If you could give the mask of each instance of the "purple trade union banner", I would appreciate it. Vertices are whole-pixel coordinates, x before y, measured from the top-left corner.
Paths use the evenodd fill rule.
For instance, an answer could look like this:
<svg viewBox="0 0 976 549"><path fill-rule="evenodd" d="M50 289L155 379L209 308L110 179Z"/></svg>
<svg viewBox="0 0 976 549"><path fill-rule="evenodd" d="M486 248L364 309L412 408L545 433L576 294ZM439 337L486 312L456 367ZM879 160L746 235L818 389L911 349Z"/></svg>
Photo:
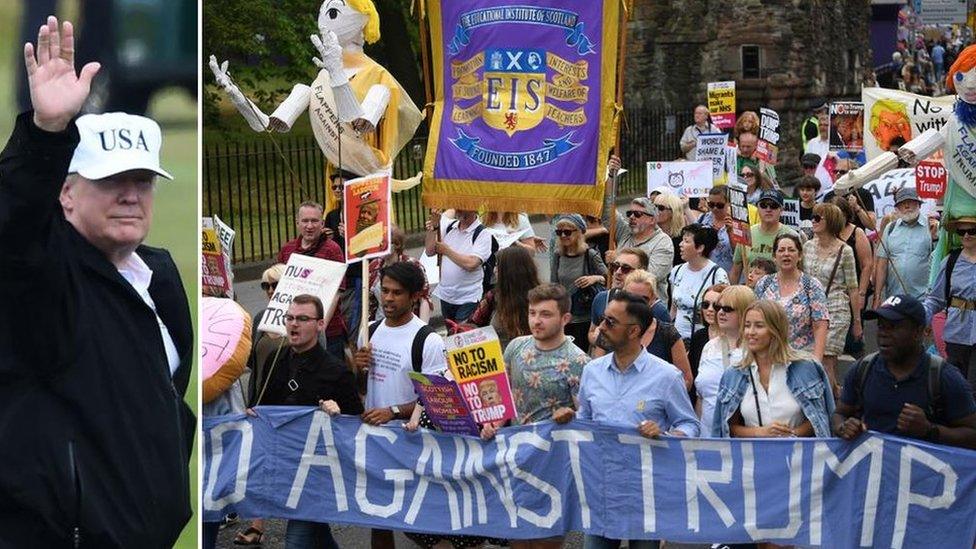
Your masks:
<svg viewBox="0 0 976 549"><path fill-rule="evenodd" d="M618 33L620 25L619 0L545 0L529 3L510 0L432 0L426 5L432 48L435 102L424 172L424 202L430 207L554 213L569 211L598 214L602 203L605 164L614 136Z"/></svg>

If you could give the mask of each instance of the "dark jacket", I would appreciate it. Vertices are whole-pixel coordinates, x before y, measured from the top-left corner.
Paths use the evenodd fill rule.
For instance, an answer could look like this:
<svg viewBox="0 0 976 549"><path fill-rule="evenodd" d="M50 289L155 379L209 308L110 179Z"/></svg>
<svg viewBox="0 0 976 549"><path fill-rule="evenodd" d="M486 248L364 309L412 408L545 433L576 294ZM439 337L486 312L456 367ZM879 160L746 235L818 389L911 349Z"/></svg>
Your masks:
<svg viewBox="0 0 976 549"><path fill-rule="evenodd" d="M190 379L194 342L187 298L173 259L166 250L141 245L136 252L154 272L149 292L158 310L154 313L108 259L65 220L57 199L79 136L73 123L64 133L46 133L33 125L30 112L18 117L14 132L0 157L0 442L0 546L170 547L191 516L187 470L196 420L182 399ZM180 365L171 378L156 315L165 323L180 355Z"/></svg>
<svg viewBox="0 0 976 549"><path fill-rule="evenodd" d="M357 415L363 412L363 404L358 394L354 374L343 362L327 352L318 344L311 349L302 353L294 353L291 348L283 349L276 361L274 352L266 360L264 371L269 378L267 389L259 405L317 406L320 400L334 400L339 406L342 414ZM289 386L291 379L296 383Z"/></svg>

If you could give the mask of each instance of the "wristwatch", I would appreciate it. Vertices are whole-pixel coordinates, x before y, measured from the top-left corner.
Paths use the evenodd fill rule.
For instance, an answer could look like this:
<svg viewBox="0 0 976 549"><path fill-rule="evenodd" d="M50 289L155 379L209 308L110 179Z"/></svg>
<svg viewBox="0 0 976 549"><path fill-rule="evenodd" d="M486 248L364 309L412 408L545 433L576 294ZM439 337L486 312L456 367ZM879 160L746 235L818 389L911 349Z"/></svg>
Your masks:
<svg viewBox="0 0 976 549"><path fill-rule="evenodd" d="M395 405L394 405L390 407L390 408L393 414L393 418L395 419L400 418L401 414L401 412L399 406Z"/></svg>

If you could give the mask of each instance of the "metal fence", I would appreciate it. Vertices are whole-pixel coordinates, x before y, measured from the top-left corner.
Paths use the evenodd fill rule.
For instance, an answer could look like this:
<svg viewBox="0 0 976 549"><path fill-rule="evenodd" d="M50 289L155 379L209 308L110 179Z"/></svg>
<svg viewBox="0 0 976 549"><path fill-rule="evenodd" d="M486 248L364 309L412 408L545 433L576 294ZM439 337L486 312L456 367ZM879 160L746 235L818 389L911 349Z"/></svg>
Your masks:
<svg viewBox="0 0 976 549"><path fill-rule="evenodd" d="M307 198L325 203L325 157L312 137L294 138L287 136L259 136L250 140L206 146L203 155L203 215L217 215L237 231L234 246L235 262L263 261L274 257L281 245L297 234L294 222L297 205ZM625 112L621 130L621 158L630 171L620 179L619 197L642 194L646 180L645 162L652 160L672 160L680 154L678 142L684 127L692 122L692 112L666 112L662 110L640 109ZM394 219L408 233L422 230L425 215L419 186L393 195ZM394 161L394 177L407 178L421 171L426 148L426 137L414 137Z"/></svg>

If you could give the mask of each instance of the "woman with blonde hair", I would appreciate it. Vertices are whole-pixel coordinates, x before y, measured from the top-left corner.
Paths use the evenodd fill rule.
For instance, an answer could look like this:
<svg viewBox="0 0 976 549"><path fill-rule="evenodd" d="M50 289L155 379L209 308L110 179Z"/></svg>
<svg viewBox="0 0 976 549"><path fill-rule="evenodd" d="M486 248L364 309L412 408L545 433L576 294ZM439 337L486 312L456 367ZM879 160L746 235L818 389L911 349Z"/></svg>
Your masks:
<svg viewBox="0 0 976 549"><path fill-rule="evenodd" d="M547 247L546 241L536 236L528 215L524 213L488 211L479 216L481 223L487 228L510 236L517 233L519 235L515 242L533 253L546 251Z"/></svg>
<svg viewBox="0 0 976 549"><path fill-rule="evenodd" d="M698 396L696 408L700 415L702 427L701 437L716 436L711 430L712 420L718 394L719 384L725 371L739 362L742 357L741 327L745 310L757 299L751 289L744 285L732 285L722 290L717 300L710 304L714 311L719 331L719 335L706 343L701 353L695 385Z"/></svg>
<svg viewBox="0 0 976 549"><path fill-rule="evenodd" d="M835 204L821 203L814 207L812 218L814 238L803 244L804 272L818 280L824 288L829 316L829 327L823 358L823 365L830 379L836 395L838 387L836 368L838 356L843 354L849 326L855 339L861 339L863 332L860 315L863 298L858 291L859 286L854 251L839 237L847 222L841 210Z"/></svg>
<svg viewBox="0 0 976 549"><path fill-rule="evenodd" d="M806 354L792 348L789 342L789 330L786 313L782 306L771 300L758 300L746 309L742 332L744 351L743 358L736 366L725 371L720 382L719 394L724 395L717 402L712 425L712 433L717 436L750 438L763 437L831 437L830 418L835 405L829 379L821 366Z"/></svg>
<svg viewBox="0 0 976 549"><path fill-rule="evenodd" d="M570 295L572 320L566 326L564 332L573 338L575 344L585 352L589 351L588 331L590 320L590 311L596 295L605 289L604 285L607 272L607 267L597 251L589 247L585 239L586 223L580 214L561 214L556 217L554 222L556 241L549 282L561 284Z"/></svg>
<svg viewBox="0 0 976 549"><path fill-rule="evenodd" d="M670 236L673 242L674 250L674 256L672 265L677 265L684 262L680 256L679 245L682 239L682 231L686 225L686 221L684 213L685 205L684 201L679 197L669 191L663 191L653 199L654 203L658 210L658 214L656 218L658 227L664 232Z"/></svg>

